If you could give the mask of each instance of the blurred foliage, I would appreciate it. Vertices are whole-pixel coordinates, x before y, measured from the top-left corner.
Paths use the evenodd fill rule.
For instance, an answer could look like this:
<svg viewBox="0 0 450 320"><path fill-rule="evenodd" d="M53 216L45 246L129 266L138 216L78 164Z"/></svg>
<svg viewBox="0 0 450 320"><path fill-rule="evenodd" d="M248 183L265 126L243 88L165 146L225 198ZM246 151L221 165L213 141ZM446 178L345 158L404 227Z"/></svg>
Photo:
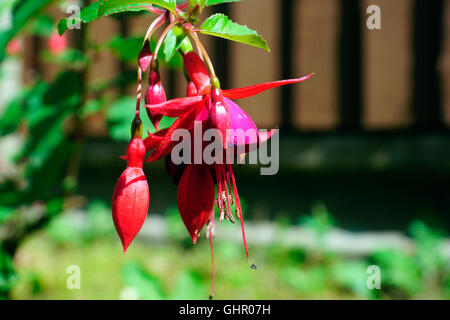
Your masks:
<svg viewBox="0 0 450 320"><path fill-rule="evenodd" d="M25 27L30 23L35 22L35 18L40 17L39 12L54 0L43 0L39 1L29 0L24 0L20 1L16 0L8 0L0 5L0 13L6 13L7 17L5 16L10 22L10 26L4 31L0 33L0 64L6 56L6 47L10 40L11 40Z"/></svg>
<svg viewBox="0 0 450 320"><path fill-rule="evenodd" d="M196 247L192 245L181 223L171 223L178 215L177 209L171 209L165 215L168 226L168 242L148 243L139 237L126 255L120 255L120 242L114 231L108 206L100 201L95 201L87 206L86 212L69 212L54 219L47 229L30 238L20 249L15 260L18 275L11 278L17 283L12 293L13 298L32 299L208 299L211 278L209 248L208 242L202 239ZM449 299L450 264L443 257L440 247L443 243L443 235L420 222L413 222L409 228L417 250L411 254L387 248L377 250L365 258L347 258L329 250L319 252L298 248L288 248L276 242L262 247L254 246L250 248L254 260L258 262L258 271L253 271L248 268L241 244L219 240L215 242L216 270L216 299ZM81 290L67 290L66 285L66 267L74 264L79 265L81 269L82 285ZM367 268L371 265L378 265L381 270L381 290L371 290L365 285L368 277ZM301 223L300 227L308 229L320 222L322 218L313 216L314 223ZM432 262L428 262L429 258L423 256L423 250L432 243ZM172 233L178 233L174 239Z"/></svg>
<svg viewBox="0 0 450 320"><path fill-rule="evenodd" d="M97 62L99 53L111 51L125 64L134 62L142 44L142 37L127 37L116 36L101 43L91 43L86 31L77 38L74 48L64 48L59 52L52 52L49 43L57 31L54 18L45 12L50 4L57 5L58 1L47 0L43 1L25 0L1 2L0 14L11 22L0 33L0 62L8 58L6 51L7 43L22 35L35 35L48 45L39 51L38 58L43 62L54 65L57 72L54 80L44 81L39 73L34 74L33 80L7 105L2 107L0 119L0 139L12 139L16 141L14 150L3 153L0 160L9 164L0 171L0 246L1 253L0 284L0 297L7 297L14 273L10 262L19 244L32 232L41 228L50 222L49 232L58 243L65 239L80 243L88 243L94 234L93 230L79 230L74 228L73 221L62 219L51 220L64 211L76 210L82 202L76 200L77 179L81 147L85 138L83 122L93 115L106 118L110 136L117 141L128 141L130 136L129 130L133 115L129 111L135 109L135 97L117 97L110 90L123 89L136 81L136 71L123 70L116 78L88 81L86 75L93 64ZM103 219L105 215L97 214L106 208L92 202L87 211L97 237L112 230L104 230L103 226L111 224L96 219ZM180 55L176 52L165 65L172 68L180 68L182 63ZM160 127L170 126L174 119L164 118ZM150 122L146 120L146 127L155 130ZM163 43L161 54L163 58L166 51ZM1 77L9 76L2 72Z"/></svg>

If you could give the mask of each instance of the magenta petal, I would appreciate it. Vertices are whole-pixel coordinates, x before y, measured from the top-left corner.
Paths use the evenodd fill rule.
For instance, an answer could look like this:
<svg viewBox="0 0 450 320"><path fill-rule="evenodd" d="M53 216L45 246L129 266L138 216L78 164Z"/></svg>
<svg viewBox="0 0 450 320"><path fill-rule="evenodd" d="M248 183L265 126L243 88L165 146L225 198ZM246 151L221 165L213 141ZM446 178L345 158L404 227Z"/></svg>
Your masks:
<svg viewBox="0 0 450 320"><path fill-rule="evenodd" d="M207 121L209 117L209 113L207 107L205 106L201 111L195 120L196 121Z"/></svg>
<svg viewBox="0 0 450 320"><path fill-rule="evenodd" d="M246 144L246 145L258 143L259 135L258 129L254 122L248 114L244 111L234 102L228 98L224 98L224 100L229 107L229 111L231 115L232 128L235 130L235 134L228 136L228 144L241 145ZM239 131L236 130L242 129Z"/></svg>

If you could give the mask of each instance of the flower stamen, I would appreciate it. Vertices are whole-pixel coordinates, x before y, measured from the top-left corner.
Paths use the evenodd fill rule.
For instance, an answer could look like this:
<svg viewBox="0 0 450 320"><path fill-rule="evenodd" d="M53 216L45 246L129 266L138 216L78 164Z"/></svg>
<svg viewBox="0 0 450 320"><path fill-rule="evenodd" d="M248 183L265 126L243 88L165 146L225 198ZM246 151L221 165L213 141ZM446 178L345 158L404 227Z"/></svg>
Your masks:
<svg viewBox="0 0 450 320"><path fill-rule="evenodd" d="M249 257L248 247L247 245L245 233L244 224L241 205L235 179L234 174L232 170L232 165L228 164L231 175L231 177L233 189L235 196L237 208L238 212L239 210L240 216L241 228L244 245L247 259L251 269L255 270L258 268L254 264L250 262Z"/></svg>

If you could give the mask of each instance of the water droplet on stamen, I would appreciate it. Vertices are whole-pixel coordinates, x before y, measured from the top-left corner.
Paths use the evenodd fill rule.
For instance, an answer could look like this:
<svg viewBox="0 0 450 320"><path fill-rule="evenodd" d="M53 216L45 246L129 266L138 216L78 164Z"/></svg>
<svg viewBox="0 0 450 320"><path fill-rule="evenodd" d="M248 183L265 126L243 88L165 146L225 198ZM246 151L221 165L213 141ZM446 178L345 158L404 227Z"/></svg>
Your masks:
<svg viewBox="0 0 450 320"><path fill-rule="evenodd" d="M256 270L257 270L257 266L255 264L251 264L250 268L251 266L251 269Z"/></svg>

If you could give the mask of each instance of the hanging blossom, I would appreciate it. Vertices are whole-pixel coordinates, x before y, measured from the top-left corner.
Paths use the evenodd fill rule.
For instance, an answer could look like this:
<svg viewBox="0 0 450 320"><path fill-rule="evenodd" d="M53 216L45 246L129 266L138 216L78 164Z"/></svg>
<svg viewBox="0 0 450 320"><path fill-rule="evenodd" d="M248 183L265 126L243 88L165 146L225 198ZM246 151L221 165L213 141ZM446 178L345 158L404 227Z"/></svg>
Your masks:
<svg viewBox="0 0 450 320"><path fill-rule="evenodd" d="M270 82L237 89L222 90L211 60L197 35L197 30L179 14L175 15L163 10L152 8L159 15L150 26L144 40L143 47L138 57L138 75L137 98L134 120L132 124L132 137L126 153L127 167L120 177L113 194L112 210L114 223L125 252L145 221L149 204L149 188L142 168L144 162L151 162L164 159L166 170L174 184L178 186L177 203L181 218L195 245L203 229L210 244L212 260L212 277L211 298L213 297L215 272L213 242L215 234L215 206L219 213L218 218L220 222L227 220L235 223L237 218L240 222L246 259L253 270L257 267L250 261L244 226L244 215L232 163L229 162L227 151L231 148L244 151L239 154L233 153L231 157L242 157L247 153L256 149L263 143L270 139L275 131L260 132L252 119L234 100L250 97L276 87L301 82L313 76L310 74L301 78ZM185 97L167 100L159 71L158 54L164 40L171 29L178 25L182 26L183 31L196 44L196 53L187 37L180 47L180 52L183 56L184 67L187 84ZM215 129L220 133L221 139L220 152L216 155L214 163L207 163L203 160L180 164L175 164L170 155L179 142L172 139L173 134L181 128L195 135L196 124L201 124L202 134L209 129ZM148 85L144 96L146 113L156 129L153 133L148 132L148 137L142 140L142 123L140 119L141 85L143 73L148 71ZM154 31L167 22L170 24L162 32L153 53L150 46L150 40ZM169 128L159 129L160 120L164 117L176 118ZM185 4L177 7L177 13L186 8ZM209 146L202 142L201 151ZM199 14L198 6L191 11ZM255 134L246 135L249 131Z"/></svg>

